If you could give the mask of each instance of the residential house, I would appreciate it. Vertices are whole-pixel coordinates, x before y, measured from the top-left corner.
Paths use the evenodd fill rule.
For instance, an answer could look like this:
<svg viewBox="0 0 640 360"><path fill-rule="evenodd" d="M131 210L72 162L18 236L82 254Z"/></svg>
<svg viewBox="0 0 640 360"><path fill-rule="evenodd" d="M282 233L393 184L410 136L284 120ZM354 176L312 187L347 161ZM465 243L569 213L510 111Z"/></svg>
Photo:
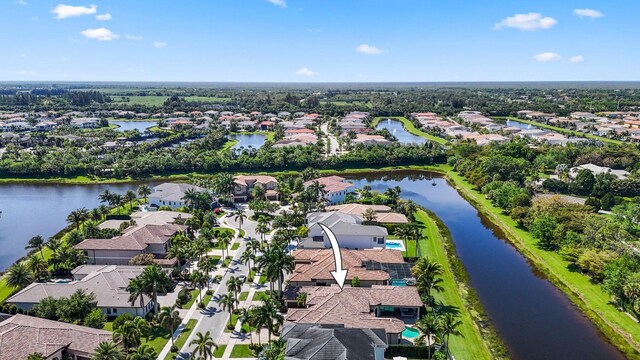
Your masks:
<svg viewBox="0 0 640 360"><path fill-rule="evenodd" d="M0 322L0 360L26 360L30 354L40 353L45 360L73 359L78 360L90 360L94 354L94 351L100 343L112 341L112 332L34 317L18 314Z"/></svg>
<svg viewBox="0 0 640 360"><path fill-rule="evenodd" d="M184 183L163 183L153 188L153 192L148 197L150 206L157 208L164 206L167 206L173 209L184 207L186 204L184 198L187 191L191 190L199 192L204 192L208 191L207 189L193 185Z"/></svg>
<svg viewBox="0 0 640 360"><path fill-rule="evenodd" d="M332 205L344 202L346 194L355 192L355 186L344 178L339 176L333 175L310 180L304 183L305 189L317 182L322 188L322 195L327 202Z"/></svg>
<svg viewBox="0 0 640 360"><path fill-rule="evenodd" d="M624 170L617 170L606 167L599 166L594 164L588 163L589 164L584 164L574 167L569 170L569 175L571 178L575 178L581 170L586 169L590 171L595 175L601 174L603 173L607 173L611 174L615 176L619 179L626 179L631 174Z"/></svg>
<svg viewBox="0 0 640 360"><path fill-rule="evenodd" d="M357 276L361 287L370 287L374 285L389 285L397 282L405 284L414 278L411 272L411 264L405 263L401 250L379 249L357 250L340 249L342 257L342 268L348 271L346 277L347 285ZM313 286L329 286L336 283L331 273L335 268L335 261L332 249L299 249L293 251L295 269L287 280L288 285L296 287Z"/></svg>
<svg viewBox="0 0 640 360"><path fill-rule="evenodd" d="M71 120L70 124L71 126L83 129L90 129L98 127L100 120L97 118L75 118Z"/></svg>
<svg viewBox="0 0 640 360"><path fill-rule="evenodd" d="M262 186L266 191L266 199L274 201L278 199L277 187L278 183L275 177L264 175L242 175L234 177L234 184L235 184L233 196L234 196L234 202L247 202L250 198L252 189L257 185Z"/></svg>
<svg viewBox="0 0 640 360"><path fill-rule="evenodd" d="M186 226L174 224L167 224L163 225L152 225L136 226L126 231L123 235L109 239L87 239L74 246L75 249L82 250L88 259L86 263L96 265L126 265L134 256L142 254L154 254L157 264L167 267L171 267L175 265L176 259L166 259L166 254L171 245L171 238L175 235L186 230Z"/></svg>
<svg viewBox="0 0 640 360"><path fill-rule="evenodd" d="M338 359L361 360L384 360L384 356L387 346L387 337L384 329L368 329L346 328L340 324L331 325L321 324L304 324L286 323L282 329L281 338L287 342L285 354L285 360L315 360Z"/></svg>
<svg viewBox="0 0 640 360"><path fill-rule="evenodd" d="M34 283L26 287L6 300L7 303L14 304L17 308L27 311L47 297L56 299L69 296L79 289L89 293L93 293L98 308L109 317L116 317L124 313L144 317L153 309L153 301L149 296L145 295L133 303L129 299L129 293L126 289L130 280L140 275L144 270L144 266L124 266L110 265L106 266L84 265L73 270L73 281L66 283Z"/></svg>
<svg viewBox="0 0 640 360"><path fill-rule="evenodd" d="M392 344L400 343L402 339L402 333L405 328L405 321L414 321L420 318L420 309L423 305L419 293L415 287L399 286L389 286L355 287L345 286L342 290L338 285L330 286L291 288L286 294L286 302L290 305L286 314L285 321L301 324L340 324L347 328L384 329L387 335L387 343ZM306 303L304 308L294 308L299 293L306 293Z"/></svg>
<svg viewBox="0 0 640 360"><path fill-rule="evenodd" d="M409 222L407 218L404 214L393 212L389 206L383 205L379 205L357 204L353 203L351 204L335 205L326 207L325 211L336 211L347 214L355 215L364 219L365 212L370 209L375 213L374 218L375 222L386 224L406 224Z"/></svg>
<svg viewBox="0 0 640 360"><path fill-rule="evenodd" d="M387 229L383 227L370 225L362 225L362 219L358 216L336 212L315 212L307 215L307 221L309 230L308 237L299 244L299 248L330 248L331 246L328 238L322 229L319 224L327 226L335 235L341 248L352 249L359 249L386 248Z"/></svg>

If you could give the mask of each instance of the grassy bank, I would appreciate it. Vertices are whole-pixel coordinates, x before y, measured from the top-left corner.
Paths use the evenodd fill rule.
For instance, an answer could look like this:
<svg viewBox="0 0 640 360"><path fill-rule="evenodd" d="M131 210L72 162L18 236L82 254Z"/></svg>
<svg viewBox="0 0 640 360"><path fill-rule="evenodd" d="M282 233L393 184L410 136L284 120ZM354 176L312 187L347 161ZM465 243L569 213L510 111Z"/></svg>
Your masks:
<svg viewBox="0 0 640 360"><path fill-rule="evenodd" d="M496 359L505 358L505 348L493 329L479 326L480 323L488 324L483 314L482 308L467 284L467 278L463 268L456 257L454 248L447 228L434 215L420 209L416 214L416 221L421 227L426 240L419 241L421 254L442 265L443 271L443 291L435 294L435 298L450 306L454 306L460 310L462 324L459 329L463 336L451 338L450 343L451 353L458 359Z"/></svg>
<svg viewBox="0 0 640 360"><path fill-rule="evenodd" d="M376 125L382 120L390 119L394 119L399 121L403 123L403 127L409 132L417 136L419 136L428 140L436 143L442 145L446 145L450 143L447 140L431 135L420 130L415 127L412 121L404 117L399 117L377 117L372 120L371 126L375 128Z"/></svg>
<svg viewBox="0 0 640 360"><path fill-rule="evenodd" d="M569 263L561 258L560 254L543 250L537 246L537 241L526 231L518 227L517 223L495 206L480 193L473 188L463 177L456 173L449 166L440 166L452 184L461 195L504 232L508 240L542 272L546 275L548 279L564 292L579 309L592 320L610 342L622 351L629 358L640 359L640 326L626 314L616 309L610 302L610 296L598 285L591 282L588 277L580 273L570 271L568 267Z"/></svg>
<svg viewBox="0 0 640 360"><path fill-rule="evenodd" d="M601 141L606 143L622 145L625 144L629 144L622 141L599 136L582 132L554 126L537 122L536 121L526 120L514 117L494 117L494 119L507 120L511 120L532 125L541 128L558 132L564 134L579 137L583 137L587 138Z"/></svg>

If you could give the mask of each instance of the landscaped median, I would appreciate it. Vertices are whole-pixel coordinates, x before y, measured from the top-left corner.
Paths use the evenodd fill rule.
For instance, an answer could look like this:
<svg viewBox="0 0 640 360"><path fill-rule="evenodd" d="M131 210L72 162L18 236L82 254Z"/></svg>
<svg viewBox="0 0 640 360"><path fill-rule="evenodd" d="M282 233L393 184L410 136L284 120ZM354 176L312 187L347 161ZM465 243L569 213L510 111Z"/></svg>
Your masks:
<svg viewBox="0 0 640 360"><path fill-rule="evenodd" d="M415 215L416 222L421 228L425 239L419 241L421 255L427 257L431 260L442 265L443 292L434 292L434 297L446 304L458 308L460 312L460 320L463 324L457 329L462 333L462 337L457 336L451 337L450 342L451 353L457 359L494 359L505 358L505 349L492 328L482 328L477 324L481 321L488 324L482 316L481 305L472 297L471 290L467 283L463 267L457 261L452 241L446 228L435 216L421 209Z"/></svg>
<svg viewBox="0 0 640 360"><path fill-rule="evenodd" d="M434 136L424 132L416 128L414 124L408 119L404 117L393 116L391 117L375 117L371 123L371 125L374 129L378 123L382 120L390 119L394 119L399 121L403 123L403 127L409 132L417 136L419 136L428 140L436 143L442 145L447 145L449 142L446 140L439 137Z"/></svg>
<svg viewBox="0 0 640 360"><path fill-rule="evenodd" d="M465 199L503 231L508 240L560 289L567 294L573 303L597 325L610 342L621 350L630 358L640 358L640 325L629 316L615 308L610 302L611 298L599 285L591 283L588 277L580 273L571 271L568 267L569 263L561 258L557 253L546 251L537 246L537 241L526 231L518 227L517 223L495 206L482 194L477 191L461 176L448 166L440 166L429 169L443 172L451 183Z"/></svg>

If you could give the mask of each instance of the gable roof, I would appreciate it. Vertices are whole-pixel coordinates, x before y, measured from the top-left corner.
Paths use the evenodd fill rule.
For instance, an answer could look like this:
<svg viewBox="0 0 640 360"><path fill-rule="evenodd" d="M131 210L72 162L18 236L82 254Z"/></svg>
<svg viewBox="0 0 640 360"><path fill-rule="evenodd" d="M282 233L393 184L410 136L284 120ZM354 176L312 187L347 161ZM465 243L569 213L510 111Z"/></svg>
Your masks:
<svg viewBox="0 0 640 360"><path fill-rule="evenodd" d="M149 244L165 244L174 235L179 232L183 231L188 227L175 224L165 224L163 225L147 225L134 227L122 235L111 239L87 239L74 246L75 249L84 250L119 250L142 251L146 249Z"/></svg>
<svg viewBox="0 0 640 360"><path fill-rule="evenodd" d="M144 270L144 266L128 266L106 265L101 267L89 268L86 270L78 270L78 274L89 272L85 277L78 281L74 281L69 283L34 283L28 286L16 294L7 299L7 303L17 303L32 304L39 303L43 298L51 297L56 299L69 296L78 290L83 290L89 293L93 293L97 302L97 306L103 308L113 307L120 308L136 308L140 306L139 300L132 305L129 299L129 294L126 289L131 279L141 274ZM145 306L150 302L150 298L145 295L143 297Z"/></svg>
<svg viewBox="0 0 640 360"><path fill-rule="evenodd" d="M163 183L153 188L154 192L148 196L151 198L155 198L164 201L182 201L184 196L187 191L191 189L200 192L206 191L206 189L194 185L183 183Z"/></svg>
<svg viewBox="0 0 640 360"><path fill-rule="evenodd" d="M112 340L112 334L107 331L101 330L23 315L16 315L0 323L0 360L24 360L31 354L37 352L42 353L46 358L60 350L67 348L76 352L87 354L92 354L99 343Z"/></svg>
<svg viewBox="0 0 640 360"><path fill-rule="evenodd" d="M283 328L281 337L287 341L287 347L285 353L285 360L314 360L337 359L362 360L375 360L375 348L387 348L386 335L384 329L363 329L345 328L341 325L327 325L297 324L287 323Z"/></svg>
<svg viewBox="0 0 640 360"><path fill-rule="evenodd" d="M324 185L324 189L327 193L331 193L346 190L354 186L352 183L347 182L345 178L335 175L331 175L333 176L328 176L310 180L304 183L305 187L311 186L314 182L318 182L320 185Z"/></svg>
<svg viewBox="0 0 640 360"><path fill-rule="evenodd" d="M306 215L309 228L313 227L320 223L324 224L332 230L336 236L362 235L371 236L387 236L388 234L387 229L383 227L370 225L361 225L362 219L357 216L338 212L331 212L321 213L317 212Z"/></svg>

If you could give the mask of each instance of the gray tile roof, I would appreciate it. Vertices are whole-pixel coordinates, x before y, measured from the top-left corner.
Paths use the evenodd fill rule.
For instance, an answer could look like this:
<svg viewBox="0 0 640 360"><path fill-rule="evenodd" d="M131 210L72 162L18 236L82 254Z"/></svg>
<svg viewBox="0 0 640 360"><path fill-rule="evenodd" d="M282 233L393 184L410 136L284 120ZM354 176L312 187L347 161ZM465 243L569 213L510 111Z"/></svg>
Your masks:
<svg viewBox="0 0 640 360"><path fill-rule="evenodd" d="M183 198L187 190L192 189L199 192L206 191L204 188L196 186L190 184L180 183L163 183L153 188L154 192L148 197L158 199L162 201L182 201Z"/></svg>
<svg viewBox="0 0 640 360"><path fill-rule="evenodd" d="M341 325L329 325L295 324L289 323L284 326L282 333L282 338L287 340L287 348L285 354L285 360L315 360L338 359L361 360L375 360L374 348L378 347L387 348L386 335L384 329L365 329L345 328Z"/></svg>

